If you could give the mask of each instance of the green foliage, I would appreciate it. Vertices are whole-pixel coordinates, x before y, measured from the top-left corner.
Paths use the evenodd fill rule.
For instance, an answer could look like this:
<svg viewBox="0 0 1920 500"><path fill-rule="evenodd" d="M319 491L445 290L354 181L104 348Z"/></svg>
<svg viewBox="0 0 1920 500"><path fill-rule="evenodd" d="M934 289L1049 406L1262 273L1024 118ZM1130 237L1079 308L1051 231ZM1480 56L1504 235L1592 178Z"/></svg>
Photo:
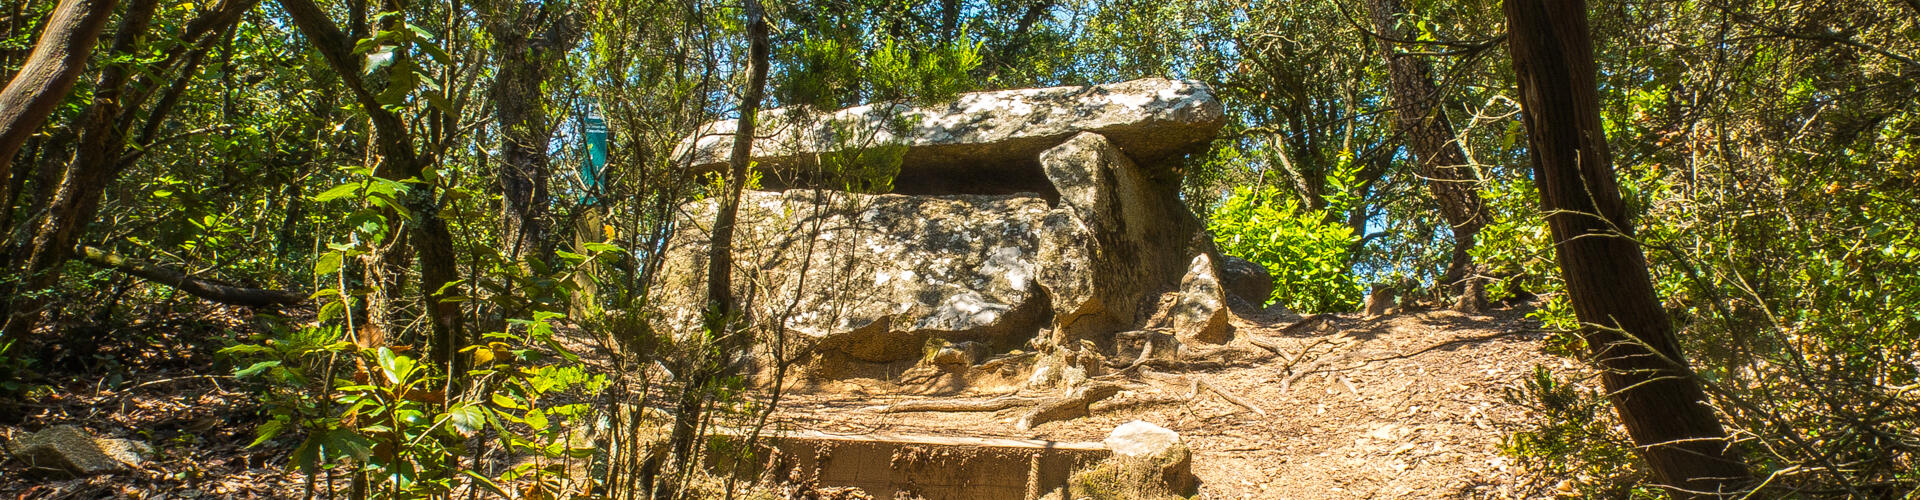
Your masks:
<svg viewBox="0 0 1920 500"><path fill-rule="evenodd" d="M10 397L18 394L27 387L26 379L30 373L30 368L34 361L14 349L19 342L14 339L0 339L0 397Z"/></svg>
<svg viewBox="0 0 1920 500"><path fill-rule="evenodd" d="M901 20L833 8L831 2L816 4L809 22L800 23L790 43L779 43L776 57L789 63L776 66L775 93L783 104L810 105L824 110L856 103L911 100L932 103L978 87L974 71L983 64L982 43L970 40L965 28L950 40L933 40L899 35L886 27Z"/></svg>
<svg viewBox="0 0 1920 500"><path fill-rule="evenodd" d="M1499 300L1525 295L1551 295L1559 291L1558 270L1550 244L1551 238L1545 221L1536 209L1539 197L1531 178L1515 178L1491 184L1482 193L1491 221L1481 229L1478 243L1469 253L1482 268L1482 273L1498 278L1486 283L1487 300Z"/></svg>
<svg viewBox="0 0 1920 500"><path fill-rule="evenodd" d="M875 86L878 100L918 99L928 102L939 101L975 87L971 71L981 64L980 44L965 42L964 31L961 40L919 51L912 51L897 40L887 39L870 56L865 77Z"/></svg>
<svg viewBox="0 0 1920 500"><path fill-rule="evenodd" d="M583 426L590 410L584 403L552 403L554 396L589 397L605 388L605 375L587 375L577 357L555 342L551 322L562 317L556 313L541 313L531 320L513 320L516 333L494 332L483 336L489 342L465 350L476 366L462 380L481 389L470 398L447 396L447 379L436 368L385 346L365 349L350 341L339 326L292 329L221 350L247 366L235 371L234 377L266 382L263 402L270 420L257 429L256 446L285 435L298 436L292 462L305 474L343 467L377 483L374 498L420 498L443 494L464 480L503 494L506 484L525 484L548 491L560 484L568 461L588 458L596 450L571 435ZM490 478L461 468L459 457L471 454L476 438L496 440L498 447L529 458Z"/></svg>
<svg viewBox="0 0 1920 500"><path fill-rule="evenodd" d="M1275 289L1272 299L1302 313L1349 311L1358 307L1362 294L1359 284L1348 271L1347 263L1355 238L1350 228L1341 224L1326 222L1321 214L1302 209L1294 200L1284 197L1271 186L1257 192L1248 187L1239 187L1213 211L1208 225L1221 252L1264 265L1274 277Z"/></svg>
<svg viewBox="0 0 1920 500"><path fill-rule="evenodd" d="M1522 387L1504 389L1504 401L1534 412L1533 424L1505 437L1500 447L1502 454L1516 459L1523 471L1534 476L1541 485L1564 481L1553 494L1592 498L1665 498L1664 492L1642 485L1649 477L1622 428L1612 416L1611 409L1602 391L1569 380L1544 366L1536 365Z"/></svg>

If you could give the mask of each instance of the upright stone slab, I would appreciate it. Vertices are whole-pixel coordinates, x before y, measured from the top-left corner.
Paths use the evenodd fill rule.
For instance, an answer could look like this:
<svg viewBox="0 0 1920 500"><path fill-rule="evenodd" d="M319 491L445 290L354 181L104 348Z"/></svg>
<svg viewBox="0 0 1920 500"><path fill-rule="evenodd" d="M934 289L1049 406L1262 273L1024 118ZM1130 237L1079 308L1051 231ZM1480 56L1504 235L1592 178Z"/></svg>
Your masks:
<svg viewBox="0 0 1920 500"><path fill-rule="evenodd" d="M1049 264L1040 270L1040 283L1051 295L1057 329L1065 336L1064 340L1109 334L1130 329L1144 316L1154 294L1178 283L1200 224L1177 199L1177 186L1157 181L1101 134L1084 132L1039 155L1046 175L1060 192L1059 203L1040 234L1042 261Z"/></svg>
<svg viewBox="0 0 1920 500"><path fill-rule="evenodd" d="M1171 315L1173 333L1184 343L1196 343L1219 344L1229 341L1232 329L1229 319L1224 289L1221 285L1216 268L1207 254L1201 254L1194 257L1186 274L1181 278L1179 291Z"/></svg>

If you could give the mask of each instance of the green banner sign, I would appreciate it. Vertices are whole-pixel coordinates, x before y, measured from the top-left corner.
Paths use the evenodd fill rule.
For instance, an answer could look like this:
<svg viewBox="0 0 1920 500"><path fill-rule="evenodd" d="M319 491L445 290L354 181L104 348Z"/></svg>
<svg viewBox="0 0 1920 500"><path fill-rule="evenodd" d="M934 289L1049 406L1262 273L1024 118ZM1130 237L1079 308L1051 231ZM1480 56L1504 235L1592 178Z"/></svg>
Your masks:
<svg viewBox="0 0 1920 500"><path fill-rule="evenodd" d="M607 162L608 146L608 131L606 123L594 101L588 98L581 109L581 123L587 149L580 167L580 175L585 191L583 195L583 203L592 204L597 202L593 194L601 192L604 187L603 176Z"/></svg>

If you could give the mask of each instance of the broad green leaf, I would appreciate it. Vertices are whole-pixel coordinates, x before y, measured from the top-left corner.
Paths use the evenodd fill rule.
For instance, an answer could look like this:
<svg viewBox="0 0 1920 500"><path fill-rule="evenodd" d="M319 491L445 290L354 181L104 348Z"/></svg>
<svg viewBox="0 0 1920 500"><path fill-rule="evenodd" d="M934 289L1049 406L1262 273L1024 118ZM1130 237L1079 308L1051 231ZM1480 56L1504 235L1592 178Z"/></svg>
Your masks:
<svg viewBox="0 0 1920 500"><path fill-rule="evenodd" d="M237 371L233 374L233 378L245 378L253 376L273 367L280 366L281 361L277 360L268 360L255 363L244 369Z"/></svg>
<svg viewBox="0 0 1920 500"><path fill-rule="evenodd" d="M342 268L343 264L343 257L340 253L334 252L325 252L316 259L314 271L316 275L323 276L330 275ZM313 298L320 298L317 292Z"/></svg>

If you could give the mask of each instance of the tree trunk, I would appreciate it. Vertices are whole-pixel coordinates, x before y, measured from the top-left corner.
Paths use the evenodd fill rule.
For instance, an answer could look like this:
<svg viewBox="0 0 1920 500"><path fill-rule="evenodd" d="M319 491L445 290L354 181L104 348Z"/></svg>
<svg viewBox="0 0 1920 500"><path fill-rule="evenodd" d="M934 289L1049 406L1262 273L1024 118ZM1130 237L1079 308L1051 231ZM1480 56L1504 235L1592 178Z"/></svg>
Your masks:
<svg viewBox="0 0 1920 500"><path fill-rule="evenodd" d="M195 277L177 269L126 258L95 247L83 246L77 250L80 260L94 266L119 271L149 282L173 288L202 299L223 304L248 307L284 306L300 304L308 299L308 294L283 290L263 289L237 286L217 280Z"/></svg>
<svg viewBox="0 0 1920 500"><path fill-rule="evenodd" d="M395 243L392 258L384 259L382 274L395 279L403 275L416 258L421 267L418 285L426 306L432 330L429 354L432 362L448 373L460 373L453 359L466 340L460 305L454 300L460 291L447 285L457 280L457 262L451 234L438 214L440 209L432 185L413 185L405 194L402 201L412 216L405 221L404 241ZM377 91L361 78L360 58L351 53L352 41L312 0L280 0L280 4L367 113L372 126L372 144L382 160L374 175L391 180L420 179L427 164L418 152L405 121L396 113L383 107L375 97ZM389 22L398 23L398 16L388 16ZM391 281L383 286L398 288Z"/></svg>
<svg viewBox="0 0 1920 500"><path fill-rule="evenodd" d="M1463 150L1455 140L1455 130L1439 104L1440 90L1432 79L1430 66L1425 59L1399 51L1395 40L1406 40L1410 37L1399 27L1398 18L1407 14L1399 0L1369 0L1368 7L1376 30L1382 37L1379 41L1389 67L1390 95L1394 110L1394 126L1407 140L1407 146L1452 232L1455 241L1448 270L1438 282L1458 296L1457 308L1471 312L1483 310L1486 304L1476 280L1470 252L1487 220L1484 204L1477 191L1480 179Z"/></svg>
<svg viewBox="0 0 1920 500"><path fill-rule="evenodd" d="M95 81L93 101L77 121L79 139L71 162L48 194L51 198L46 215L34 232L27 255L20 293L49 288L58 282L60 268L73 252L76 233L84 225L108 180L108 166L117 158L124 140L124 130L117 126L124 108L123 93L133 73L126 62L107 64ZM158 0L134 0L122 15L109 54L115 57L133 57L157 7ZM6 325L0 332L12 336L26 335L33 330L46 299L35 298L12 301Z"/></svg>
<svg viewBox="0 0 1920 500"><path fill-rule="evenodd" d="M71 258L77 240L97 214L105 191L138 155L125 155L137 113L159 85L159 79L184 60L184 68L167 88L159 103L146 111L147 122L134 144L144 146L152 142L161 123L165 121L218 33L226 32L256 0L230 0L189 22L182 43L171 48L164 60L136 71L126 63L108 64L95 82L93 103L76 121L79 137L75 152L56 183L51 186L47 210L32 239L25 265L25 290L42 289L56 284L62 266ZM110 53L127 58L145 49L141 47L158 0L134 0L122 15ZM14 303L14 308L5 331L22 335L33 328L41 301L31 300Z"/></svg>
<svg viewBox="0 0 1920 500"><path fill-rule="evenodd" d="M707 303L702 332L712 343L701 352L695 354L697 361L680 394L670 441L671 461L681 474L687 473L692 461L692 444L697 437L696 428L709 386L723 374L732 355L751 347L733 326L744 320L744 313L736 302L731 285L732 259L732 243L739 205L743 193L757 120L767 78L770 48L767 23L759 0L746 0L746 24L749 41L749 77L743 93L734 140L730 154L730 169L726 185L729 190L716 214L708 256Z"/></svg>
<svg viewBox="0 0 1920 500"><path fill-rule="evenodd" d="M539 259L550 260L556 246L551 237L547 211L551 171L548 147L555 127L547 112L546 94L541 90L555 66L573 45L578 36L573 17L555 4L528 4L510 3L489 22L494 42L494 58L498 71L491 92L502 140L498 180L502 189L501 222L501 243L509 257L517 258L530 253Z"/></svg>
<svg viewBox="0 0 1920 500"><path fill-rule="evenodd" d="M84 70L88 59L116 4L116 0L62 0L55 8L27 61L0 92L0 190L13 184L8 177L12 171L11 162L28 137L35 133L70 90ZM13 193L0 193L0 199L11 199Z"/></svg>
<svg viewBox="0 0 1920 500"><path fill-rule="evenodd" d="M1631 238L1632 229L1614 177L1597 97L1596 72L1584 0L1505 0L1510 50L1517 77L1534 171L1554 241L1557 260L1590 353L1603 370L1603 380L1618 414L1660 483L1682 497L1701 497L1740 489L1749 476L1695 378L1687 368L1674 331L1656 295L1642 250Z"/></svg>

